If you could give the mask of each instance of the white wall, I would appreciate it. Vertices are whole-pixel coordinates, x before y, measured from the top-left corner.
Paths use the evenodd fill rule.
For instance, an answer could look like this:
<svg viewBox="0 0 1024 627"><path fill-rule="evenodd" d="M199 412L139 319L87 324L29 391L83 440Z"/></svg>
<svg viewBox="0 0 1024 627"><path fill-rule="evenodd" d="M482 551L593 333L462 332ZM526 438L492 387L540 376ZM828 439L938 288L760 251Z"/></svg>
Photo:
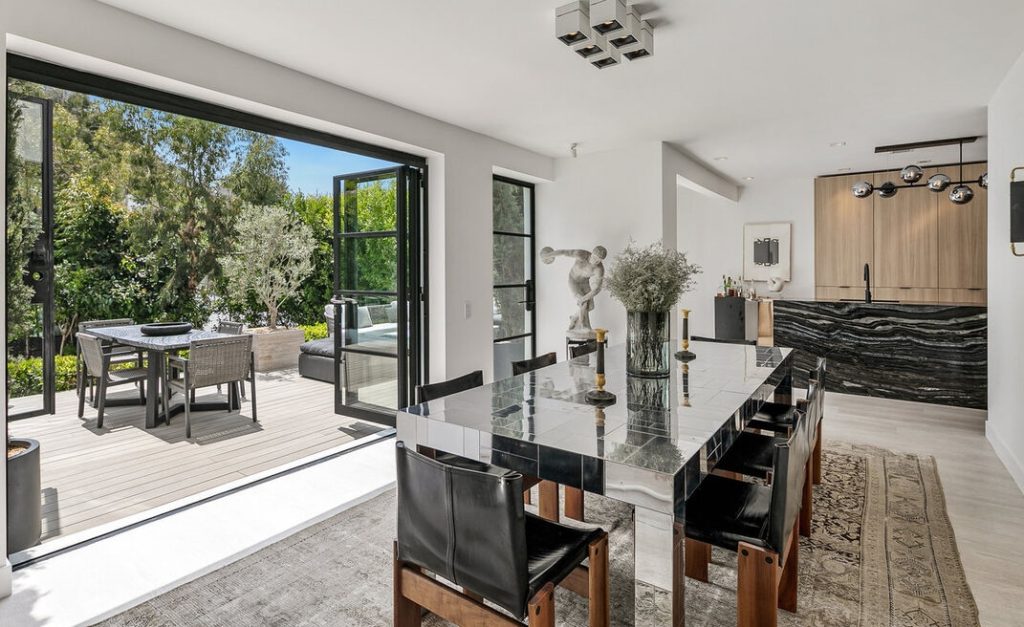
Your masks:
<svg viewBox="0 0 1024 627"><path fill-rule="evenodd" d="M682 188L678 198L678 247L689 254L690 261L700 264L704 270L694 291L684 296L682 304L693 310L691 317L691 334L714 337L714 297L721 285L722 275L741 277L743 273L743 227L745 223L770 222L788 222L792 224L791 277L779 298L814 298L814 234L813 179L809 177L754 182L742 189L737 203L721 197ZM768 295L767 282L755 282L759 294Z"/></svg>
<svg viewBox="0 0 1024 627"><path fill-rule="evenodd" d="M536 244L538 252L542 247L591 249L600 244L608 249L607 268L614 264L614 257L631 239L644 246L662 238L661 178L661 147L659 142L649 142L620 150L581 155L577 158L558 159L555 168L555 183L537 185ZM565 352L565 334L569 318L577 308L568 287L568 275L572 260L559 258L549 266L536 260L537 300L537 353L556 351L561 359ZM606 289L597 296L591 318L593 326L608 328L612 344L624 341L625 311L621 304L611 298Z"/></svg>
<svg viewBox="0 0 1024 627"><path fill-rule="evenodd" d="M1010 200L1007 177L1012 168L1024 165L1024 67L1024 55L1016 63L990 101L988 109L988 156L991 184L988 194L988 282L989 341L988 346L988 418L986 429L989 440L1019 486L1024 490L1024 417L1021 410L1024 405L1024 388L1021 384L1024 371L1024 259L1012 256L1008 245Z"/></svg>
<svg viewBox="0 0 1024 627"><path fill-rule="evenodd" d="M740 193L735 185L665 143L646 142L618 150L583 155L557 160L554 182L538 186L537 247L586 248L602 245L610 251L605 268L614 266L614 257L632 240L643 247L660 240L666 247L676 247L679 221L677 196L682 192L681 181L713 197L735 199ZM564 356L565 331L575 306L567 285L569 260L561 259L551 266L537 262L538 330L538 352L553 350ZM611 343L624 342L626 314L624 307L605 291L598 295L592 315L593 326L609 328ZM673 332L677 331L678 315L672 315Z"/></svg>
<svg viewBox="0 0 1024 627"><path fill-rule="evenodd" d="M6 463L0 463L0 598L10 595L12 574L10 562L7 558L6 509ZM6 131L0 134L0 173L4 173L0 178L0 199L6 199L6 162ZM6 284L0 292L0 319L3 323L2 327L6 329ZM6 399L6 358L0 366L0 398ZM4 32L3 26L7 23L8 3L0 3L0 40ZM0 409L0 434L6 434L6 409ZM0 83L6 90L6 62L0 64ZM0 239L0 257L6 260L6 237ZM0 53L3 53L4 43L0 41ZM6 115L0 125L5 129ZM3 104L6 108L6 98Z"/></svg>

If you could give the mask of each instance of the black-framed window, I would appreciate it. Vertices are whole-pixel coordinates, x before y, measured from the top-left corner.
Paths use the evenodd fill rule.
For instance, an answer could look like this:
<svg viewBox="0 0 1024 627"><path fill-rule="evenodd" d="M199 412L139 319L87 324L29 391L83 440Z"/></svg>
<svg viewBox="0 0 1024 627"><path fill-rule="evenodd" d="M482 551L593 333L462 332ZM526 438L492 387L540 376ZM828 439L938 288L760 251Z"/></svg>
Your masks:
<svg viewBox="0 0 1024 627"><path fill-rule="evenodd" d="M492 235L493 257L493 308L494 380L511 377L511 362L533 357L536 351L535 270L535 189L532 184L496 175L493 180L493 231Z"/></svg>

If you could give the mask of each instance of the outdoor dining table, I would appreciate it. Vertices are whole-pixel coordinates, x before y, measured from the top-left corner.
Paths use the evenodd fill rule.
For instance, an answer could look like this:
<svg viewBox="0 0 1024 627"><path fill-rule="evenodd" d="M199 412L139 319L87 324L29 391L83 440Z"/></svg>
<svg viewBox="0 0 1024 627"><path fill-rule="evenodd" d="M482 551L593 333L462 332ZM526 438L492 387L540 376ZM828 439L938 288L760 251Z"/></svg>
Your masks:
<svg viewBox="0 0 1024 627"><path fill-rule="evenodd" d="M141 330L142 325L123 326L92 328L89 333L98 337L143 350L148 353L147 377L146 384L149 392L146 396L145 426L152 429L167 418L159 412L162 372L166 353L188 349L193 340L230 337L227 333L193 329L187 333L161 336L144 335ZM228 403L192 403L190 407L194 410L232 409L239 407L239 403L234 386L228 386L229 398ZM183 406L178 406L172 413L183 410Z"/></svg>
<svg viewBox="0 0 1024 627"><path fill-rule="evenodd" d="M792 349L694 341L689 347L697 358L686 364L673 361L671 374L663 379L628 376L625 346L613 346L606 352L606 389L617 396L616 403L603 409L586 403L584 394L594 388L595 370L592 354L405 409L397 414L397 439L426 452L443 452L491 464L627 503L634 509L632 590L612 593L631 596L633 625L683 625L685 610L684 574L685 502L763 403L772 400L792 402Z"/></svg>

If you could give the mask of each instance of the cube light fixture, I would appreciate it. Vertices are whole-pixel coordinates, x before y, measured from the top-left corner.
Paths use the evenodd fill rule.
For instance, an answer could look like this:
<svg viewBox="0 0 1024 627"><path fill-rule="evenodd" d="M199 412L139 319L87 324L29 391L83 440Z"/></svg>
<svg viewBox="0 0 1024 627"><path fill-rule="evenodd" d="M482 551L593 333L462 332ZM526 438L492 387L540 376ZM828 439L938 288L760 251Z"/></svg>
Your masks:
<svg viewBox="0 0 1024 627"><path fill-rule="evenodd" d="M579 0L556 8L555 13L556 38L597 68L601 69L621 64L623 58L631 61L653 55L653 25L644 20L635 6L627 6L625 0Z"/></svg>
<svg viewBox="0 0 1024 627"><path fill-rule="evenodd" d="M624 0L590 0L590 22L593 29L600 34L616 33L626 27L628 11Z"/></svg>
<svg viewBox="0 0 1024 627"><path fill-rule="evenodd" d="M570 46L586 40L591 36L591 29L589 13L589 4L586 0L573 2L556 8L556 18L555 22L556 32L556 37L565 44Z"/></svg>

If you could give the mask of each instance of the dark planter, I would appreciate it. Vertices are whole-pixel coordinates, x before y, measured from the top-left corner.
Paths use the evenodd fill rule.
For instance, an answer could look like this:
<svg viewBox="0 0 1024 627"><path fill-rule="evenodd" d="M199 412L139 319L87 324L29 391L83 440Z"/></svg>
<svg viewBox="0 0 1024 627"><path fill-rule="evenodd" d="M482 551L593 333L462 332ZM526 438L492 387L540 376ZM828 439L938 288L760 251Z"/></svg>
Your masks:
<svg viewBox="0 0 1024 627"><path fill-rule="evenodd" d="M13 554L38 544L41 534L41 491L40 468L40 447L37 441L29 439L12 439L9 443L26 445L28 448L7 460L7 537L8 553Z"/></svg>

